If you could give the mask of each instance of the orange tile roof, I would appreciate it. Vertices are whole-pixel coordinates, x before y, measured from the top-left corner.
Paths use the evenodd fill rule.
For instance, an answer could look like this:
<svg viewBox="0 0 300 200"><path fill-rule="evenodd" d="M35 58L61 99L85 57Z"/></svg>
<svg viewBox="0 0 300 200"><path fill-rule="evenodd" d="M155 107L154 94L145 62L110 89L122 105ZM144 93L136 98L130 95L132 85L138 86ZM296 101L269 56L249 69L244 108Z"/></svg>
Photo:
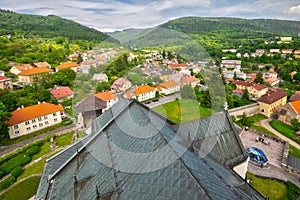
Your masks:
<svg viewBox="0 0 300 200"><path fill-rule="evenodd" d="M172 80L171 81L167 81L162 83L158 85L158 87L167 88L169 88L174 87L179 85L180 84Z"/></svg>
<svg viewBox="0 0 300 200"><path fill-rule="evenodd" d="M60 69L69 68L81 66L75 62L66 62L68 63L63 63L55 67L55 68Z"/></svg>
<svg viewBox="0 0 300 200"><path fill-rule="evenodd" d="M104 91L106 92L100 92L93 95L99 99L104 100L102 101L107 101L117 98L117 95L112 93L108 91Z"/></svg>
<svg viewBox="0 0 300 200"><path fill-rule="evenodd" d="M300 113L300 100L298 100L296 101L290 102L291 105L299 115Z"/></svg>
<svg viewBox="0 0 300 200"><path fill-rule="evenodd" d="M53 95L54 98L58 99L69 96L74 94L74 92L68 87L61 87L54 89L49 92Z"/></svg>
<svg viewBox="0 0 300 200"><path fill-rule="evenodd" d="M12 66L18 69L20 71L24 71L29 69L33 67L29 64L19 64L21 65Z"/></svg>
<svg viewBox="0 0 300 200"><path fill-rule="evenodd" d="M31 75L44 73L48 73L53 71L54 70L47 68L41 67L39 68L32 68L19 73L18 75L30 76Z"/></svg>
<svg viewBox="0 0 300 200"><path fill-rule="evenodd" d="M8 122L8 125L12 126L13 125L33 119L47 115L59 111L64 112L64 108L59 104L60 105L56 105L49 103L42 103L35 105L26 107L12 112L12 116Z"/></svg>
<svg viewBox="0 0 300 200"><path fill-rule="evenodd" d="M171 68L184 68L188 67L188 64L184 63L182 64L172 63L168 66Z"/></svg>
<svg viewBox="0 0 300 200"><path fill-rule="evenodd" d="M150 85L142 85L144 86L139 86L136 88L135 89L134 93L136 96L142 94L153 91L154 89L155 88L148 86Z"/></svg>

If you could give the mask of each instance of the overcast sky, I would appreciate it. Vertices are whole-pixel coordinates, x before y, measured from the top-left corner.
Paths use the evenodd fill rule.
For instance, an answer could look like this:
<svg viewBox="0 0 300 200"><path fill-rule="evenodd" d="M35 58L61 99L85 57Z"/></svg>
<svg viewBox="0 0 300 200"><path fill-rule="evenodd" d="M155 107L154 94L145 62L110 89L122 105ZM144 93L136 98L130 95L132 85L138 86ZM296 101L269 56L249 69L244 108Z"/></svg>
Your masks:
<svg viewBox="0 0 300 200"><path fill-rule="evenodd" d="M73 20L87 26L106 32L131 28L142 28L151 27L179 17L188 16L213 17L230 17L253 18L266 18L296 20L300 22L300 0L153 0L149 1L143 0L46 0L26 0L22 1L18 0L0 0L0 8L12 10L19 13L45 15L54 14L69 19Z"/></svg>

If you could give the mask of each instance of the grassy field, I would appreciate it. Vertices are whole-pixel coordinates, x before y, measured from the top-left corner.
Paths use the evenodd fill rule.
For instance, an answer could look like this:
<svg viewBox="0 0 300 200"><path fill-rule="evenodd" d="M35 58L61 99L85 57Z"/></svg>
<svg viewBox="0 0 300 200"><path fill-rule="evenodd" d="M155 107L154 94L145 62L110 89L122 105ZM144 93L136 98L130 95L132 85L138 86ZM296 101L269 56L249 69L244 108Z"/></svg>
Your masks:
<svg viewBox="0 0 300 200"><path fill-rule="evenodd" d="M299 144L300 144L300 136L299 136L295 134L295 130L290 126L284 123L277 120L274 120L270 122L270 124L272 127L283 135L294 141Z"/></svg>
<svg viewBox="0 0 300 200"><path fill-rule="evenodd" d="M35 194L37 190L40 179L40 177L32 177L20 182L14 186L9 190L0 196L0 200L27 200Z"/></svg>
<svg viewBox="0 0 300 200"><path fill-rule="evenodd" d="M185 99L180 99L182 100L176 100L153 108L153 110L161 114L176 123L178 123L192 120L205 117L211 115L211 109L206 108L199 106L199 105L198 101Z"/></svg>
<svg viewBox="0 0 300 200"><path fill-rule="evenodd" d="M258 191L266 198L268 198L271 200L296 200L300 193L298 194L297 195L297 191L299 191L299 188L295 185L290 182L287 182L287 183L271 179L268 179L260 178L251 173L247 172L247 179L252 179L252 181L251 185Z"/></svg>

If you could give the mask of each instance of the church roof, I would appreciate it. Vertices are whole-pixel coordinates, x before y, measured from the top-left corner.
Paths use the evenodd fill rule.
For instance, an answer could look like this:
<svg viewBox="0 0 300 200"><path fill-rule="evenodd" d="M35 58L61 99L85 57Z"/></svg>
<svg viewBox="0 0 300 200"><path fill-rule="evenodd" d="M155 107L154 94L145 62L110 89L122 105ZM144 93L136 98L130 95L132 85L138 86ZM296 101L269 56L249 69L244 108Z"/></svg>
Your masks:
<svg viewBox="0 0 300 200"><path fill-rule="evenodd" d="M263 197L252 188L240 177L228 168L201 151L190 150L190 146L185 146L187 139L175 131L181 129L173 123L134 100L132 101L122 99L94 121L92 127L92 133L80 142L76 143L57 155L47 160L37 194L35 199L165 199L263 199ZM209 131L225 130L226 128L218 127ZM227 116L219 114L217 120ZM227 118L222 121L227 124ZM215 135L213 132L207 135ZM196 135L199 139L203 137Z"/></svg>

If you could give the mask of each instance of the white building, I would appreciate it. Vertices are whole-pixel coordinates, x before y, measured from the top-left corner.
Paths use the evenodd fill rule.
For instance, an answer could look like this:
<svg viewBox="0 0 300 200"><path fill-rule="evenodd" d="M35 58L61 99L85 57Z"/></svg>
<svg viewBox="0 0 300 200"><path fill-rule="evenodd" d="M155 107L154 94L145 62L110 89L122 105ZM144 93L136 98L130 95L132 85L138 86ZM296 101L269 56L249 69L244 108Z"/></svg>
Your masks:
<svg viewBox="0 0 300 200"><path fill-rule="evenodd" d="M160 84L156 87L158 91L162 94L168 95L174 93L179 92L180 90L180 84L176 82L171 80L172 81L168 81Z"/></svg>
<svg viewBox="0 0 300 200"><path fill-rule="evenodd" d="M137 100L141 102L144 101L155 98L155 96L156 90L152 87L151 87L148 85L142 85L144 86L139 86L135 88L134 93L135 96Z"/></svg>

